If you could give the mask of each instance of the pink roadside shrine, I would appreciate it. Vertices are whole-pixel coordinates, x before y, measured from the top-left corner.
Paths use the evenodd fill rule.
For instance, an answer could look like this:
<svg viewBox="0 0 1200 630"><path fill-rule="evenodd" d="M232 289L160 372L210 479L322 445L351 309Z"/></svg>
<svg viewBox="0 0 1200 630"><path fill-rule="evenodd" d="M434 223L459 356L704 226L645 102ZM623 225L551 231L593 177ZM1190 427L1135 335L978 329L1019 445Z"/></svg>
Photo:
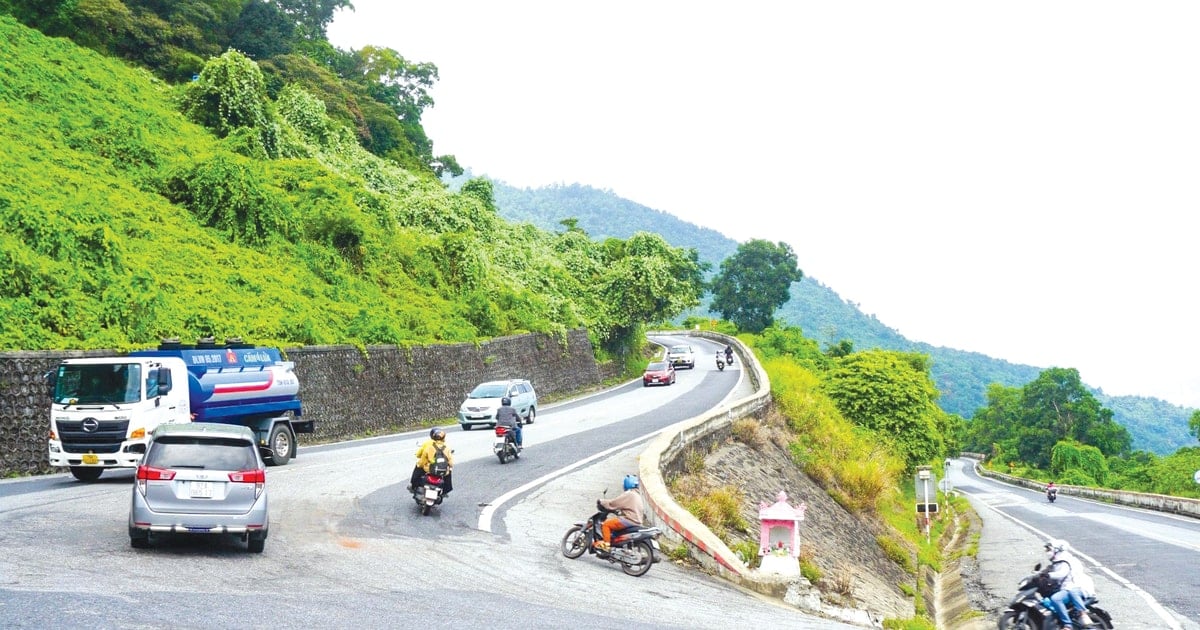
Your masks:
<svg viewBox="0 0 1200 630"><path fill-rule="evenodd" d="M800 553L800 530L799 523L805 519L806 506L802 501L798 506L794 507L788 503L786 492L780 490L775 504L760 503L759 517L761 522L760 535L760 556L775 555L785 555L798 560Z"/></svg>

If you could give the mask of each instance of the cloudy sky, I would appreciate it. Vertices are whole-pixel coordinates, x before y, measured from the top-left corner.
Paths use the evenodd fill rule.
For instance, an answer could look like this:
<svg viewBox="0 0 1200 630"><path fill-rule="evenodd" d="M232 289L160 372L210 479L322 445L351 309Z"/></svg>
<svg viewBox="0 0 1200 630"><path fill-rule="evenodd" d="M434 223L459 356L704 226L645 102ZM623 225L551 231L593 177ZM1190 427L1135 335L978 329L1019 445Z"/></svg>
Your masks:
<svg viewBox="0 0 1200 630"><path fill-rule="evenodd" d="M1200 407L1195 218L1200 193L1200 2L910 2L504 1L353 0L355 10L338 13L327 35L339 49L388 46L411 61L434 63L440 76L423 123L437 154L449 153L474 172L520 187L578 183L600 188L742 241L758 238L789 243L804 272L910 339L980 353L1021 364L1078 368L1085 383L1112 395L1149 395L1189 407Z"/></svg>

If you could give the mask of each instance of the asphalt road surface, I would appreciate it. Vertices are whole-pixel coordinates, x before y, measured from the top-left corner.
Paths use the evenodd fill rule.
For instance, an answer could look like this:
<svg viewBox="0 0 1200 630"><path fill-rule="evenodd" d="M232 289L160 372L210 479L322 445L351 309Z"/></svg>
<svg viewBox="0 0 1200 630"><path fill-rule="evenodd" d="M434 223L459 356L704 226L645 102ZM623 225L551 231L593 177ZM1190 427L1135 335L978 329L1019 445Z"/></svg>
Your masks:
<svg viewBox="0 0 1200 630"><path fill-rule="evenodd" d="M846 624L809 616L695 570L663 560L638 579L590 555L570 561L559 552L560 537L575 522L589 516L599 495L619 493L623 475L636 471L637 457L647 440L662 429L711 408L746 386L738 364L722 372L701 360L695 370L681 370L675 386L642 388L640 380L601 394L542 409L535 423L524 428L526 449L520 459L502 466L491 452L491 430L461 431L456 424L447 427L456 458L455 491L430 516L422 516L405 489L423 432L306 448L288 465L268 469L271 523L264 554L250 554L236 537L159 537L151 549L131 549L127 533L132 471L109 471L96 483L80 483L67 474L0 482L0 625L9 628L447 628L731 628L753 623L776 628L851 628ZM701 357L715 354L716 345L692 337Z"/></svg>
<svg viewBox="0 0 1200 630"><path fill-rule="evenodd" d="M978 557L985 588L1006 602L1016 593L1016 584L1039 562L1047 562L1041 545L1049 538L1067 539L1096 581L1100 606L1111 614L1116 629L1147 628L1200 629L1200 574L1200 520L1075 498L1060 493L1052 505L1041 492L1009 485L977 475L973 459L952 460L946 475L956 491L965 495L984 521Z"/></svg>

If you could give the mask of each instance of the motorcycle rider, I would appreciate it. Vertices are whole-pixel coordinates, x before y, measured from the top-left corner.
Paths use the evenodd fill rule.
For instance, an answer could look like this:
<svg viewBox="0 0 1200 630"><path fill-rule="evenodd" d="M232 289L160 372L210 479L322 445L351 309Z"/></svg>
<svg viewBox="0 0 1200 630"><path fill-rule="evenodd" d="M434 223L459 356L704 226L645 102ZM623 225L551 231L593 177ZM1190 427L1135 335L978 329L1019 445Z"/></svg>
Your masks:
<svg viewBox="0 0 1200 630"><path fill-rule="evenodd" d="M1045 543L1044 548L1051 564L1044 570L1047 576L1058 583L1058 590L1049 598L1063 628L1067 629L1074 628L1067 610L1066 600L1070 599L1072 604L1081 612L1079 618L1083 628L1091 626L1093 622L1088 615L1084 596L1093 596L1095 591L1094 581L1087 573L1082 563L1070 551L1070 543L1061 539L1054 539Z"/></svg>
<svg viewBox="0 0 1200 630"><path fill-rule="evenodd" d="M518 413L512 406L511 400L508 396L501 399L501 405L496 414L496 425L505 427L514 432L516 443L519 449L523 447L522 423Z"/></svg>
<svg viewBox="0 0 1200 630"><path fill-rule="evenodd" d="M444 453L452 469L453 465L452 451L447 447L445 430L437 426L430 430L429 438L418 447L416 454L417 461L411 476L410 484L408 488L410 492L415 488L424 485L424 479L435 456L439 449ZM452 490L452 474L448 471L443 477L443 496L448 495Z"/></svg>
<svg viewBox="0 0 1200 630"><path fill-rule="evenodd" d="M1057 492L1057 488L1054 482L1050 481L1047 485L1046 489L1047 497L1052 500L1056 498Z"/></svg>
<svg viewBox="0 0 1200 630"><path fill-rule="evenodd" d="M600 507L613 512L603 523L601 529L603 540L597 541L594 546L599 550L606 551L610 549L613 531L642 525L644 509L641 495L638 491L639 487L639 481L637 476L631 474L624 477L623 484L624 492L611 500L600 499L597 502Z"/></svg>
<svg viewBox="0 0 1200 630"><path fill-rule="evenodd" d="M733 350L731 346L727 344L724 349L725 361L727 365L732 365L733 361Z"/></svg>

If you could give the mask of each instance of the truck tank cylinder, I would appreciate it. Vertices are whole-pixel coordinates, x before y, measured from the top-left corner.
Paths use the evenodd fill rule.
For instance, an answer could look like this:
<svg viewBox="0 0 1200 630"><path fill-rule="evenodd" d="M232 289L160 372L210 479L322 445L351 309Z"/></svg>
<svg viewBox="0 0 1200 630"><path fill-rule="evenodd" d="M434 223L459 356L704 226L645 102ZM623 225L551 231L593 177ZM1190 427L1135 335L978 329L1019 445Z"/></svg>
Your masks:
<svg viewBox="0 0 1200 630"><path fill-rule="evenodd" d="M272 365L259 367L245 367L208 369L199 374L190 371L189 380L195 380L190 389L192 408L254 402L259 403L294 399L299 391L299 383L290 366Z"/></svg>

